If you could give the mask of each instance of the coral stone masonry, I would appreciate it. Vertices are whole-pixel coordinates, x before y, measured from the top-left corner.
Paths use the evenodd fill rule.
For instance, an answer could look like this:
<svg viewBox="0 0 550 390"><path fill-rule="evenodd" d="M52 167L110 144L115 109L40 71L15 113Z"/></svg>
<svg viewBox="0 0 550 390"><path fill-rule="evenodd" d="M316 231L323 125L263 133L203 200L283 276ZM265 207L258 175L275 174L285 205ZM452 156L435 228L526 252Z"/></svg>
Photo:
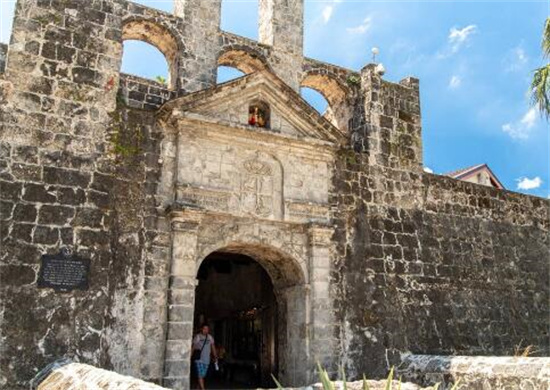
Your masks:
<svg viewBox="0 0 550 390"><path fill-rule="evenodd" d="M518 346L529 346L541 357L549 354L549 201L423 172L419 80L409 77L395 84L382 79L372 63L357 72L303 57L303 0L260 0L259 43L219 29L221 1L176 0L173 15L124 0L18 0L10 45L0 47L0 389L25 389L38 370L62 357L179 390L191 384L191 341L199 323L208 322L217 343L226 350L225 364L234 382L269 387L273 373L287 386L298 387L317 382L317 361L334 375L342 365L351 379L384 377L391 366L409 359L411 378L429 379L428 357L410 360L413 355L449 355L513 355ZM157 47L167 59L170 77L166 84L120 73L124 39L142 40ZM328 100L329 109L322 117L299 96L299 87L315 88ZM217 66L233 66L246 76L216 85Z"/></svg>

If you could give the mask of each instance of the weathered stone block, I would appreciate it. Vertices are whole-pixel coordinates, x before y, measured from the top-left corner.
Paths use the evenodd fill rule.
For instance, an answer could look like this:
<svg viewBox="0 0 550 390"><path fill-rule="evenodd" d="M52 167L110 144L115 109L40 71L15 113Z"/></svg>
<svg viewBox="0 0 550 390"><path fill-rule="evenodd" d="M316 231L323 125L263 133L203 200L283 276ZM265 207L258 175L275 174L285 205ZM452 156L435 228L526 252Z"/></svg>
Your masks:
<svg viewBox="0 0 550 390"><path fill-rule="evenodd" d="M81 172L75 170L71 170L59 168L49 167L44 167L44 180L46 183L63 185L68 186L83 188L87 187L91 180L91 176L89 173Z"/></svg>
<svg viewBox="0 0 550 390"><path fill-rule="evenodd" d="M17 265L7 265L3 266L0 266L0 284L4 285L8 283L14 287L18 287L31 284L35 282L36 278L36 273L34 268L29 266Z"/></svg>
<svg viewBox="0 0 550 390"><path fill-rule="evenodd" d="M38 221L39 224L48 225L65 225L69 223L75 215L75 209L71 207L59 206L47 205L43 205L40 209Z"/></svg>
<svg viewBox="0 0 550 390"><path fill-rule="evenodd" d="M36 226L33 237L33 242L37 244L50 245L54 245L58 243L59 237L59 228L52 228L44 226Z"/></svg>
<svg viewBox="0 0 550 390"><path fill-rule="evenodd" d="M6 181L0 181L0 198L8 200L17 201L21 197L22 189L23 187L21 183L10 182Z"/></svg>
<svg viewBox="0 0 550 390"><path fill-rule="evenodd" d="M94 208L78 208L76 214L76 215L73 221L73 225L77 226L81 226L91 228L101 228L103 220L104 214L100 209Z"/></svg>

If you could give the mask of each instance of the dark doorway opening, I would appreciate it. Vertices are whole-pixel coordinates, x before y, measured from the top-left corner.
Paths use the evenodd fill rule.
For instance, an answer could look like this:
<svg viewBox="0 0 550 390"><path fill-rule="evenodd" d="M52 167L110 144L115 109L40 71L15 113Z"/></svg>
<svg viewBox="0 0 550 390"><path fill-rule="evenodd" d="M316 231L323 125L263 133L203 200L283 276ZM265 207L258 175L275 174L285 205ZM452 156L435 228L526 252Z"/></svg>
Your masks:
<svg viewBox="0 0 550 390"><path fill-rule="evenodd" d="M206 380L206 387L219 389L273 387L272 374L277 376L278 367L277 356L277 304L273 285L270 277L262 266L252 258L241 254L215 252L207 257L200 266L197 277L199 285L196 287L194 321L196 331L203 322L209 325L220 356L219 371L215 370L212 363ZM192 385L197 386L194 379Z"/></svg>

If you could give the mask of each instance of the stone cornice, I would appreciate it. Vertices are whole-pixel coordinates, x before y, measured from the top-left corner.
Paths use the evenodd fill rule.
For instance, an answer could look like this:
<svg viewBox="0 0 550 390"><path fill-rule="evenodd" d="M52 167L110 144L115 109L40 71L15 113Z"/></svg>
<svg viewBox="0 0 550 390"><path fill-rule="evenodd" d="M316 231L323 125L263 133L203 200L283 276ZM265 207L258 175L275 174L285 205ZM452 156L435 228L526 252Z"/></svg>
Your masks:
<svg viewBox="0 0 550 390"><path fill-rule="evenodd" d="M196 135L203 133L206 138L209 131L215 131L215 137L208 137L211 139L228 142L235 144L247 145L256 148L259 146L270 147L291 147L296 152L309 158L320 159L328 162L326 158L333 159L338 146L330 142L307 137L299 137L261 129L221 119L208 117L200 114L185 112L181 112L173 114L177 116L179 131L192 132ZM212 125L211 129L204 126L205 124ZM263 141L263 145L257 143Z"/></svg>

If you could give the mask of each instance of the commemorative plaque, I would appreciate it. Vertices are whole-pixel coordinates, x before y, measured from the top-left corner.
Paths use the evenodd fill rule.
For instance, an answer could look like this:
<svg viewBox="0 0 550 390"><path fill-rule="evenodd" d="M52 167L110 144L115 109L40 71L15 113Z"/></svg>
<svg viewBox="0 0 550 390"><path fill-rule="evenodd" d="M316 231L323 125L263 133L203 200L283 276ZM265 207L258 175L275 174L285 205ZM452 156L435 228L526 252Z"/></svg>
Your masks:
<svg viewBox="0 0 550 390"><path fill-rule="evenodd" d="M89 286L88 278L90 267L90 260L71 255L65 252L55 255L43 255L41 259L41 265L37 284L39 288L52 288L57 291L62 292L68 292L74 290L87 290Z"/></svg>

